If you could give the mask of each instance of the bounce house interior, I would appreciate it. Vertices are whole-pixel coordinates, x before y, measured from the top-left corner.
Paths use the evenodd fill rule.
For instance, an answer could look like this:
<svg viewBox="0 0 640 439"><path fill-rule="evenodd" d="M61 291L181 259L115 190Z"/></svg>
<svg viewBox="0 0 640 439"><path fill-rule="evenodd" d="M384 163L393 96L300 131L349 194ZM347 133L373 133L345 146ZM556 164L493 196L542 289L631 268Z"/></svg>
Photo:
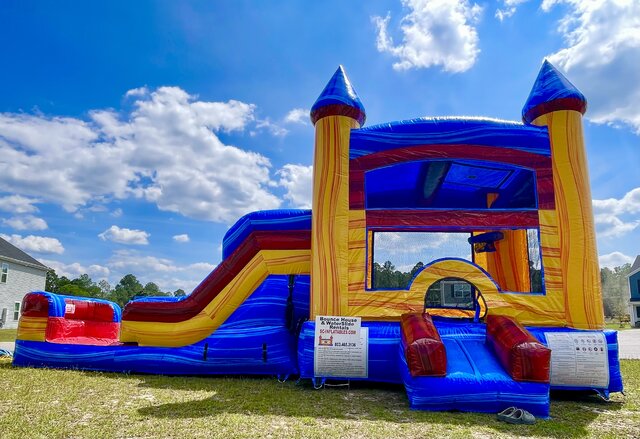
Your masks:
<svg viewBox="0 0 640 439"><path fill-rule="evenodd" d="M411 409L497 412L516 405L541 418L549 417L550 390L594 391L604 397L623 390L616 332L605 328L582 120L587 104L581 92L545 60L522 111L522 123L484 118L424 117L364 127L365 109L341 66L310 109L315 131L312 210L272 210L246 214L223 237L223 260L186 298L148 297L132 300L122 309L108 301L35 291L24 296L13 362L15 366L67 368L118 372L181 375L220 374L294 376L320 387L328 378L404 384ZM358 325L365 373L322 373L317 364L321 349L357 344L333 343L333 337L318 337L318 324L339 319ZM349 348L332 357L338 371L352 360Z"/></svg>

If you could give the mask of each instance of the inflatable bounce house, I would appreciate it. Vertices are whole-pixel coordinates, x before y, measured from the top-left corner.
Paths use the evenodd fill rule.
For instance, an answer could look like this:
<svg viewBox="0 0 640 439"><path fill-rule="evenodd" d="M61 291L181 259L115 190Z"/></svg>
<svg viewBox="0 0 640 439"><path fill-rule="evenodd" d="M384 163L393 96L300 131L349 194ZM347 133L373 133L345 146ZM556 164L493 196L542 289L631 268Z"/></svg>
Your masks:
<svg viewBox="0 0 640 439"><path fill-rule="evenodd" d="M15 366L75 368L119 372L171 374L261 374L309 379L319 388L328 378L404 384L413 409L496 412L515 405L543 418L549 416L550 390L596 391L603 397L622 390L616 331L604 330L603 306L582 124L587 100L561 73L545 60L522 112L523 123L481 118L420 118L364 127L365 109L340 66L311 109L315 140L312 210L277 210L250 213L239 220L224 236L222 261L190 295L182 298L144 298L131 301L122 309L108 301L33 291L24 298L14 357Z"/></svg>

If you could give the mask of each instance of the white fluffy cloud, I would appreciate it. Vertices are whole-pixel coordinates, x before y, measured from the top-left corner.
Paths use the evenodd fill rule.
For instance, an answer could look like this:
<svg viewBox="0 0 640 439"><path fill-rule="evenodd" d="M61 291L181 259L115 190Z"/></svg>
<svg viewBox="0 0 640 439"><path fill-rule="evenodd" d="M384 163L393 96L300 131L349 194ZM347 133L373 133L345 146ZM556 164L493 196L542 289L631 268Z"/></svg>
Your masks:
<svg viewBox="0 0 640 439"><path fill-rule="evenodd" d="M76 262L68 264L53 260L43 259L41 262L54 270L58 276L64 276L70 279L76 278L84 274L88 274L95 281L108 278L110 274L109 268L96 264L86 266Z"/></svg>
<svg viewBox="0 0 640 439"><path fill-rule="evenodd" d="M440 249L464 241L464 250L463 255L467 256L470 251L466 240L469 236L461 233L429 232L377 232L375 246L376 250L395 255L411 254L413 255L422 253L436 249ZM451 247L450 250L458 250ZM422 261L426 263L431 261Z"/></svg>
<svg viewBox="0 0 640 439"><path fill-rule="evenodd" d="M285 123L309 124L309 116L310 112L308 109L296 108L288 112L284 119Z"/></svg>
<svg viewBox="0 0 640 439"><path fill-rule="evenodd" d="M403 0L403 5L409 9L408 14L402 18L400 28L403 34L401 43L396 46L388 30L391 17L389 13L385 18L373 16L373 21L377 28L377 51L390 53L399 60L392 66L397 70L405 70L413 68L427 68L440 65L447 72L463 72L472 67L480 51L477 31L474 25L480 17L482 9L478 4L463 0Z"/></svg>
<svg viewBox="0 0 640 439"><path fill-rule="evenodd" d="M189 293L214 269L215 265L203 262L181 265L169 259L146 255L132 250L120 250L113 253L110 259L103 265L95 264L87 265L76 262L66 263L54 260L42 259L41 262L55 270L58 276L65 276L71 279L87 274L95 281L106 279L114 286L127 274L133 273L141 283L153 282L157 284L162 291L174 291L180 288Z"/></svg>
<svg viewBox="0 0 640 439"><path fill-rule="evenodd" d="M556 8L563 14L558 23L558 31L564 39L565 47L549 55L548 59L565 73L572 82L584 93L588 100L589 108L586 117L593 122L617 125L629 125L640 135L640 82L637 77L640 67L640 3L636 0L542 0L541 9L547 13ZM513 15L518 5L528 0L504 0L503 7L496 12L496 16L502 20Z"/></svg>
<svg viewBox="0 0 640 439"><path fill-rule="evenodd" d="M593 200L594 214L598 235L602 237L613 237L622 236L640 227L640 220L637 218L640 213L640 187L627 192L621 199L612 198L601 200Z"/></svg>
<svg viewBox="0 0 640 439"><path fill-rule="evenodd" d="M287 135L289 131L285 128L282 127L276 123L273 122L268 118L256 121L256 130L251 131L251 135L255 135L261 130L265 130L277 137L283 137Z"/></svg>
<svg viewBox="0 0 640 439"><path fill-rule="evenodd" d="M501 21L514 15L518 6L523 3L527 2L529 0L502 0L503 7L496 10L495 16Z"/></svg>
<svg viewBox="0 0 640 439"><path fill-rule="evenodd" d="M8 219L3 219L2 223L16 230L46 230L48 226L45 220L41 218L30 215L26 215L24 216L20 216L12 217Z"/></svg>
<svg viewBox="0 0 640 439"><path fill-rule="evenodd" d="M419 262L426 264L443 257L457 257L469 260L471 250L467 240L469 234L459 233L431 232L377 232L374 236L374 245L375 249L374 262L382 265L387 261L391 261L397 270L404 271L409 271Z"/></svg>
<svg viewBox="0 0 640 439"><path fill-rule="evenodd" d="M10 195L6 196L0 197L0 211L10 212L11 213L20 214L33 213L38 211L38 208L33 205L41 200L29 198L18 195ZM1 136L0 139L1 142Z"/></svg>
<svg viewBox="0 0 640 439"><path fill-rule="evenodd" d="M549 60L564 71L574 84L587 96L589 103L588 118L596 123L625 124L632 126L640 135L640 82L637 75L640 69L640 2L636 0L544 0L541 7L545 12L557 5L564 5L568 11L559 22L559 31L564 37L566 47L550 55Z"/></svg>
<svg viewBox="0 0 640 439"><path fill-rule="evenodd" d="M196 287L216 266L205 262L180 265L169 259L146 255L130 250L121 250L115 252L107 264L111 271L114 284L118 282L123 276L129 273L134 273L142 283L155 282L164 291L174 291L180 287L188 293Z"/></svg>
<svg viewBox="0 0 640 439"><path fill-rule="evenodd" d="M286 189L284 198L290 201L293 206L297 208L310 209L312 204L312 194L313 166L306 166L294 164L286 164L277 173L280 178L278 184Z"/></svg>
<svg viewBox="0 0 640 439"><path fill-rule="evenodd" d="M142 230L123 228L121 228L113 224L111 227L98 235L103 241L110 241L123 244L142 245L147 245L150 234Z"/></svg>
<svg viewBox="0 0 640 439"><path fill-rule="evenodd" d="M175 235L173 236L173 240L179 243L186 243L190 241L188 234L178 234L180 235Z"/></svg>
<svg viewBox="0 0 640 439"><path fill-rule="evenodd" d="M104 265L96 264L87 265L76 262L68 263L47 259L41 259L42 263L55 270L58 276L65 276L72 279L87 273L95 282L104 279L115 285L127 274L134 274L142 284L153 282L157 284L162 291L174 291L180 288L190 293L216 266L205 262L200 262L182 265L176 263L170 259L146 255L134 250L117 250Z"/></svg>
<svg viewBox="0 0 640 439"><path fill-rule="evenodd" d="M136 197L155 203L162 210L174 212L193 218L229 223L250 210L277 208L282 202L267 189L272 185L269 160L262 155L225 144L218 138L218 133L244 130L250 123L279 134L269 121L256 121L253 105L237 101L219 102L201 101L177 87L161 87L153 91L142 88L128 92L126 96L133 100L131 111L118 113L112 110L90 110L90 120L0 112L0 192L13 192L13 213L24 213L37 211L33 205L36 201L57 203L72 213L100 201Z"/></svg>
<svg viewBox="0 0 640 439"><path fill-rule="evenodd" d="M601 268L605 267L612 268L617 267L623 265L627 263L633 263L633 257L624 254L616 251L609 254L599 256L599 263Z"/></svg>
<svg viewBox="0 0 640 439"><path fill-rule="evenodd" d="M8 235L0 234L2 238L19 248L27 253L56 254L61 254L64 252L64 248L60 241L54 238L30 235L24 237L17 234Z"/></svg>

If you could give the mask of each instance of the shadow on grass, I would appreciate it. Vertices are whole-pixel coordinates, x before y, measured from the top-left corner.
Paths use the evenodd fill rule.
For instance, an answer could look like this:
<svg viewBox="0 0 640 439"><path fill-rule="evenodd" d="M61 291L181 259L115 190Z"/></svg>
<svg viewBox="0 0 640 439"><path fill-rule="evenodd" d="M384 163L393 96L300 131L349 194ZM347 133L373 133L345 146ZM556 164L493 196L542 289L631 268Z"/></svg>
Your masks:
<svg viewBox="0 0 640 439"><path fill-rule="evenodd" d="M580 437L594 434L589 425L599 416L610 416L612 411L620 410L623 405L618 402L606 402L595 396L583 394L574 395L570 401L568 395L560 394L551 403L551 420L540 420L533 426L502 424L493 414L415 411L409 409L404 387L400 385L379 385L368 383L352 383L349 388L314 390L309 383L297 384L291 382L277 383L270 379L250 377L242 378L185 378L177 377L163 380L143 376L139 386L180 390L208 390L214 394L208 397L189 401L163 404L139 409L140 416L171 419L209 417L228 413L249 415L369 421L380 421L399 424L424 424L427 432L429 424L440 424L445 431L448 426L472 429L482 426L502 433L523 436Z"/></svg>

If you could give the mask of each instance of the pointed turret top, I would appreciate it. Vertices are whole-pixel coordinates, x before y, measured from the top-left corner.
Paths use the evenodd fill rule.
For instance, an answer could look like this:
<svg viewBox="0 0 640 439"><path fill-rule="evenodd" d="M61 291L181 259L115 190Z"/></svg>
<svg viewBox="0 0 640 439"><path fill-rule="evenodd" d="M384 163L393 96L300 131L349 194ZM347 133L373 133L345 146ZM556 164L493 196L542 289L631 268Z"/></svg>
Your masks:
<svg viewBox="0 0 640 439"><path fill-rule="evenodd" d="M323 117L337 115L347 116L356 120L362 126L366 118L365 110L357 94L353 88L348 78L342 65L340 65L320 95L311 109L310 116L313 124Z"/></svg>
<svg viewBox="0 0 640 439"><path fill-rule="evenodd" d="M527 101L522 111L522 118L525 123L530 123L538 117L553 111L564 110L572 110L577 111L583 114L586 112L587 102L583 94L563 75L552 65L549 61L545 60L539 72Z"/></svg>

